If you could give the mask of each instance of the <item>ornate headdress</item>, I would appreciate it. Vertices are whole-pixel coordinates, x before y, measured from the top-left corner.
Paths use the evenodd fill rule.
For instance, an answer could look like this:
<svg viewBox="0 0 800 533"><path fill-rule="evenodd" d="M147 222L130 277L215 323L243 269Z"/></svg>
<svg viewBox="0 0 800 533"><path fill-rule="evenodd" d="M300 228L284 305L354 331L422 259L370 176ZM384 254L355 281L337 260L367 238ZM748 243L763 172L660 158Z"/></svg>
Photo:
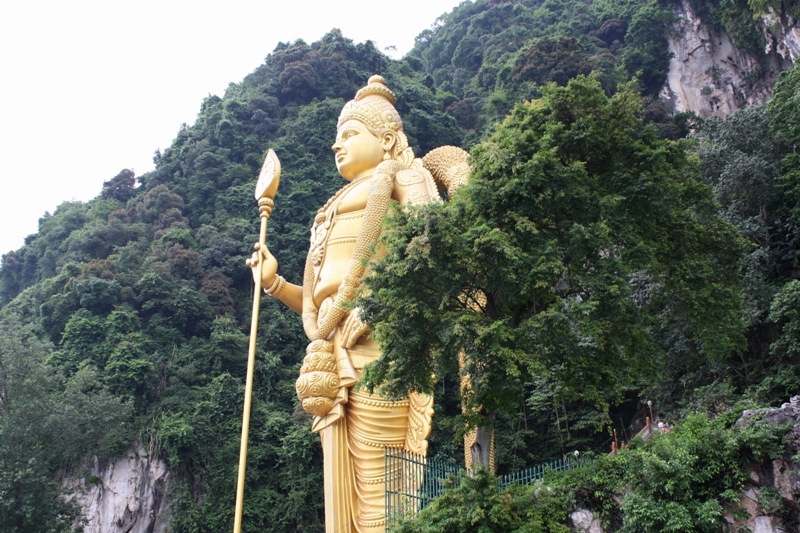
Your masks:
<svg viewBox="0 0 800 533"><path fill-rule="evenodd" d="M399 114L394 106L396 99L395 95L386 85L384 78L379 75L374 75L368 79L368 84L357 92L355 98L347 103L343 108L338 119L337 128L349 120L356 120L364 124L374 135L379 136L386 132L394 133L397 139L391 155L392 159L399 160L408 166L413 159L413 152L408 145L407 138L403 131L403 125Z"/></svg>

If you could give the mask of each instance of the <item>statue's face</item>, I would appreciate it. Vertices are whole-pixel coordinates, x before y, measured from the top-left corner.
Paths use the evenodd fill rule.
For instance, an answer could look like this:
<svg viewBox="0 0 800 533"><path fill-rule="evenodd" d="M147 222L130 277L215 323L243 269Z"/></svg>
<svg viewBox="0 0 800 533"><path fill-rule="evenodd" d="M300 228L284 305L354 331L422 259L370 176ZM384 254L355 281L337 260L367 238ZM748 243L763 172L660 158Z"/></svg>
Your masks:
<svg viewBox="0 0 800 533"><path fill-rule="evenodd" d="M381 162L386 152L386 141L379 138L372 134L364 124L356 120L348 120L342 124L337 133L336 141L332 147L335 154L336 165L339 172L344 178L350 181L372 173Z"/></svg>

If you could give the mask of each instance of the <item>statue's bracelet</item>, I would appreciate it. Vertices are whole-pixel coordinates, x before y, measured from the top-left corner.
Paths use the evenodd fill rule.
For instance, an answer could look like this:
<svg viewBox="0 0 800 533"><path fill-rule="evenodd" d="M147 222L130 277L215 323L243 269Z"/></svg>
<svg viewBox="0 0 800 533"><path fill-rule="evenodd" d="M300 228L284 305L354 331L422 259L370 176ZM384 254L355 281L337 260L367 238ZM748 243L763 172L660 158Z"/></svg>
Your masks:
<svg viewBox="0 0 800 533"><path fill-rule="evenodd" d="M273 297L277 297L284 289L286 285L286 280L281 276L276 274L275 279L271 286L264 290L266 294Z"/></svg>

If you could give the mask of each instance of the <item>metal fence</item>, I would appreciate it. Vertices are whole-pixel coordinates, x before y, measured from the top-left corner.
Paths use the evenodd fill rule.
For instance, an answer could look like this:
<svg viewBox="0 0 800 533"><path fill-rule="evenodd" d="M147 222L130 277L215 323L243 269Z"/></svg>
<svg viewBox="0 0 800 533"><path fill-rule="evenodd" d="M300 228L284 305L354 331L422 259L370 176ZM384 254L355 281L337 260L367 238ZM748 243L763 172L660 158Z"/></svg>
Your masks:
<svg viewBox="0 0 800 533"><path fill-rule="evenodd" d="M394 448L387 448L384 455L385 467L385 511L387 519L387 531L390 525L400 520L412 518L432 500L443 493L446 487L448 479L457 481L459 477L464 475L468 472L461 467L426 458L421 455Z"/></svg>
<svg viewBox="0 0 800 533"><path fill-rule="evenodd" d="M386 532L394 524L401 520L413 518L435 498L442 494L448 487L459 482L461 477L470 473L462 467L434 460L396 448L387 448L384 455L385 469L385 498ZM569 470L593 463L591 459L568 458L539 465L511 474L505 475L498 480L500 490L515 484L521 485L529 484L544 477L547 472Z"/></svg>
<svg viewBox="0 0 800 533"><path fill-rule="evenodd" d="M590 459L574 458L567 458L553 461L539 465L514 473L502 476L499 480L499 486L501 490L513 484L524 485L542 479L546 473L551 472L566 471L590 464L594 461Z"/></svg>

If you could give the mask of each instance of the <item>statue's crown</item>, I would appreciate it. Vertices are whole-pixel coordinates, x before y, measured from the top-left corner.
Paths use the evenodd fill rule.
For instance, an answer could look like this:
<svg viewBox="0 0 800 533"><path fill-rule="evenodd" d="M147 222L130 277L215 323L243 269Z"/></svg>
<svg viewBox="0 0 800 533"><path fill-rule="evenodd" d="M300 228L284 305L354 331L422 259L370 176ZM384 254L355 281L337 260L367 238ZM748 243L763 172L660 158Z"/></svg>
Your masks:
<svg viewBox="0 0 800 533"><path fill-rule="evenodd" d="M368 84L357 92L355 98L347 103L342 110L338 120L337 127L339 127L348 120L354 119L363 123L374 132L389 130L397 132L403 132L403 126L399 114L394 107L396 100L395 94L387 87L384 78L379 75L373 75L368 79Z"/></svg>
<svg viewBox="0 0 800 533"><path fill-rule="evenodd" d="M396 103L396 99L395 95L387 86L385 80L382 76L376 74L370 77L366 86L359 90L356 94L355 100L358 101L369 96L378 96L383 98L393 105Z"/></svg>

